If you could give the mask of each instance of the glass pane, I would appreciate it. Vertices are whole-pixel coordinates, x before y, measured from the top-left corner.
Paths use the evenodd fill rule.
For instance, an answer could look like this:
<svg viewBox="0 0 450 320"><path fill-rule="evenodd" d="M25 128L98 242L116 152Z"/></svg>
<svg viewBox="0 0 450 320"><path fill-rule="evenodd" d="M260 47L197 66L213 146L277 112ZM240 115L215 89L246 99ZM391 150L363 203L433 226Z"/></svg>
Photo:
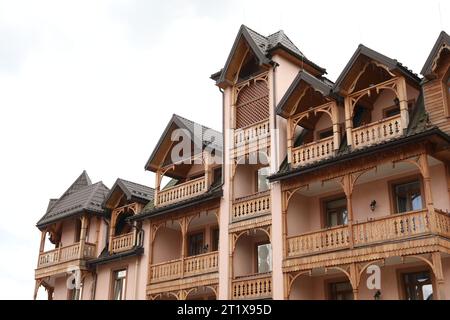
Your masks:
<svg viewBox="0 0 450 320"><path fill-rule="evenodd" d="M338 199L326 202L325 206L326 208L326 213L327 227L332 227L340 225L344 225L348 223L348 214L346 206L347 201L345 197Z"/></svg>
<svg viewBox="0 0 450 320"><path fill-rule="evenodd" d="M397 212L400 213L416 210L421 210L423 207L422 203L422 199L420 187L420 182L417 180L412 182L396 185L394 189L395 191L395 195L397 207Z"/></svg>
<svg viewBox="0 0 450 320"><path fill-rule="evenodd" d="M429 285L424 285L422 288L422 295L424 300L433 300L433 289L431 284L427 284Z"/></svg>
<svg viewBox="0 0 450 320"><path fill-rule="evenodd" d="M271 272L272 270L272 251L271 244L266 244L262 245L258 245L257 249L258 257L258 273L264 273Z"/></svg>
<svg viewBox="0 0 450 320"><path fill-rule="evenodd" d="M257 184L258 192L262 192L268 190L269 188L269 184L267 178L269 176L270 172L269 167L265 167L260 169L259 169L257 173Z"/></svg>

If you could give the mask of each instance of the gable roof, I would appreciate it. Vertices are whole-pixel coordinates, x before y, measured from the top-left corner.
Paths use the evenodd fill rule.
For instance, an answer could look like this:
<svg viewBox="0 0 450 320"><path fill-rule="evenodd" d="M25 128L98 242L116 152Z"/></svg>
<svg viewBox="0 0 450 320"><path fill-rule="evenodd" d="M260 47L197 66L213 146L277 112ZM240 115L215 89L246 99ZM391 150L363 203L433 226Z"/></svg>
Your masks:
<svg viewBox="0 0 450 320"><path fill-rule="evenodd" d="M133 198L146 203L150 201L153 201L154 197L154 189L150 187L119 178L118 178L106 196L103 204L105 204L110 198L116 189L119 188L126 196L128 201L132 200Z"/></svg>
<svg viewBox="0 0 450 320"><path fill-rule="evenodd" d="M146 161L145 169L148 170L151 164L155 158L159 150L165 139L170 132L174 125L178 128L187 130L194 139L193 143L199 148L203 149L204 147L209 146L222 153L223 149L223 136L221 132L215 130L205 126L199 124L195 122L175 114L174 113L171 119L165 129L147 162ZM201 145L198 143L201 142Z"/></svg>
<svg viewBox="0 0 450 320"><path fill-rule="evenodd" d="M432 77L433 70L435 66L433 64L437 56L441 53L442 49L447 48L445 49L450 50L450 37L445 31L441 31L423 67L421 71L422 75L428 78Z"/></svg>
<svg viewBox="0 0 450 320"><path fill-rule="evenodd" d="M294 99L293 94L298 88L302 82L306 83L310 86L317 91L321 92L323 96L328 96L331 91L333 83L326 79L320 79L313 76L309 73L303 70L301 70L297 75L280 101L277 106L276 113L281 116L287 116L287 107L292 103Z"/></svg>
<svg viewBox="0 0 450 320"><path fill-rule="evenodd" d="M61 220L87 211L93 213L103 214L104 210L102 204L109 190L101 181L93 184L85 171L83 172L59 199L50 199L48 208L45 214L37 223L37 227L40 228L50 224Z"/></svg>
<svg viewBox="0 0 450 320"><path fill-rule="evenodd" d="M226 81L225 76L235 53L238 48L241 38L245 40L255 55L260 65L269 65L273 63L271 59L271 53L277 49L281 49L312 66L323 74L325 74L326 70L309 60L288 37L283 30L278 31L268 36L264 36L244 25L241 25L231 50L229 54L224 67L218 72L214 73L211 77L218 84L222 83Z"/></svg>
<svg viewBox="0 0 450 320"><path fill-rule="evenodd" d="M381 63L389 68L389 70L397 70L403 74L407 78L415 82L419 83L420 79L417 74L414 73L402 64L396 60L388 57L378 52L367 47L362 44L360 44L337 79L334 85L333 91L336 92L340 91L343 82L355 63L361 55L365 56L371 59Z"/></svg>

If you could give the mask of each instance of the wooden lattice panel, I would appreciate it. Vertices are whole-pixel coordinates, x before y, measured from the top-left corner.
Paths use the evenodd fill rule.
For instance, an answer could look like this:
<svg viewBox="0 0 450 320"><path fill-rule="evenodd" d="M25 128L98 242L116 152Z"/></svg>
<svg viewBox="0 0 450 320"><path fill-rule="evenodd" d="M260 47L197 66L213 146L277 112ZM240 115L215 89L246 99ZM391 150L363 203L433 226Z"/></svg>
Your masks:
<svg viewBox="0 0 450 320"><path fill-rule="evenodd" d="M236 110L236 127L237 129L246 127L269 118L269 92L266 81L250 81L252 82L240 89L237 97Z"/></svg>

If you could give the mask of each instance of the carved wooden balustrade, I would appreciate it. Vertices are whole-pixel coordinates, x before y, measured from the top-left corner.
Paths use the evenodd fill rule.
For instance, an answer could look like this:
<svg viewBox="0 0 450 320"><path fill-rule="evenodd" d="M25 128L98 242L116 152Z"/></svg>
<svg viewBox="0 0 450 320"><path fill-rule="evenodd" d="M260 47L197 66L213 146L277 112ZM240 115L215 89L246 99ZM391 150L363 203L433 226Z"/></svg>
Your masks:
<svg viewBox="0 0 450 320"><path fill-rule="evenodd" d="M353 227L353 242L355 247L370 245L391 241L408 239L427 234L438 234L450 239L450 214L437 210L430 213L426 210L421 210L400 214L394 214L384 217L354 224ZM286 238L287 250L287 256L291 257L331 251L349 248L349 226L340 226L329 229L321 230L300 235Z"/></svg>
<svg viewBox="0 0 450 320"><path fill-rule="evenodd" d="M126 251L132 249L136 244L136 235L133 231L129 233L113 237L112 240L112 253L118 253Z"/></svg>
<svg viewBox="0 0 450 320"><path fill-rule="evenodd" d="M196 179L188 181L184 183L174 186L158 192L157 197L157 206L164 206L168 205L200 195L207 191L206 182L205 177L201 177Z"/></svg>
<svg viewBox="0 0 450 320"><path fill-rule="evenodd" d="M242 277L235 278L232 282L232 299L257 299L272 298L272 273L263 273L265 274L260 274Z"/></svg>
<svg viewBox="0 0 450 320"><path fill-rule="evenodd" d="M80 243L76 243L69 246L62 247L46 252L40 253L38 260L38 264L37 268L52 266L61 263L65 262L79 259L80 247ZM96 252L96 245L89 243L85 243L83 255L82 254L81 259L88 259L95 258Z"/></svg>
<svg viewBox="0 0 450 320"><path fill-rule="evenodd" d="M169 261L151 265L149 275L149 282L152 283L167 281L205 274L218 271L218 251L208 253Z"/></svg>
<svg viewBox="0 0 450 320"><path fill-rule="evenodd" d="M326 138L303 145L292 149L292 165L295 167L304 165L321 160L327 158L331 157L335 154L334 145L334 140L333 136Z"/></svg>
<svg viewBox="0 0 450 320"><path fill-rule="evenodd" d="M257 193L257 194L245 197L238 198L233 202L232 211L232 220L237 221L243 219L248 218L270 212L271 204L270 194L268 191Z"/></svg>
<svg viewBox="0 0 450 320"><path fill-rule="evenodd" d="M243 128L236 129L234 133L234 147L231 151L231 156L234 157L238 155L241 155L260 150L260 148L264 148L268 146L270 142L270 124L268 119L267 119Z"/></svg>
<svg viewBox="0 0 450 320"><path fill-rule="evenodd" d="M401 123L401 118L400 114L395 116L384 119L353 129L352 128L353 143L353 147L356 149L364 147L386 141L393 139L403 134L403 129Z"/></svg>

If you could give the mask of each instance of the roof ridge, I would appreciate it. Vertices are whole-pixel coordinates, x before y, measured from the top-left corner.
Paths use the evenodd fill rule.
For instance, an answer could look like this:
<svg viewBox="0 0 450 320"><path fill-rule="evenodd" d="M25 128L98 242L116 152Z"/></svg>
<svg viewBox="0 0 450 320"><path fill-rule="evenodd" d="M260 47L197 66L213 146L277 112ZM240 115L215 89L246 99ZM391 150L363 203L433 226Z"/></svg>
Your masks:
<svg viewBox="0 0 450 320"><path fill-rule="evenodd" d="M119 180L131 183L137 185L152 189L153 191L154 189L155 188L148 186L147 186L143 184L134 182L126 179L120 178L117 179Z"/></svg>
<svg viewBox="0 0 450 320"><path fill-rule="evenodd" d="M243 24L242 26L248 30L249 30L266 39L267 41L268 37L269 36L265 36L251 28L250 28L247 26Z"/></svg>

